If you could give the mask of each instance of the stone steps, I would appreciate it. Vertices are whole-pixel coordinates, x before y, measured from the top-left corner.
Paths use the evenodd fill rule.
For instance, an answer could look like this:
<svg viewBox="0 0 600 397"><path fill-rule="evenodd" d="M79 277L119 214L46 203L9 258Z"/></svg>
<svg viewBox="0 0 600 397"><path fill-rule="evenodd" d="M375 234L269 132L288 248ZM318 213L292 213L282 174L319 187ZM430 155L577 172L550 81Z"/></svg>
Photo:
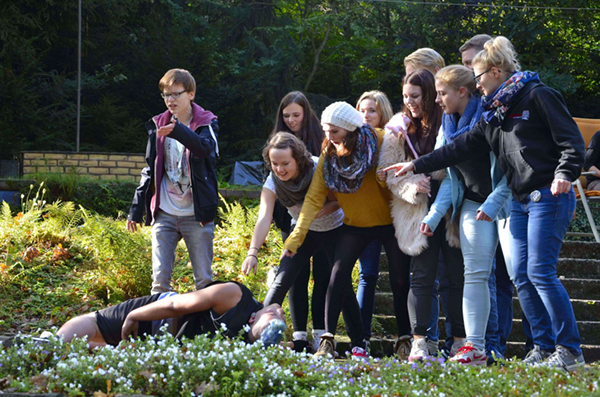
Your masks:
<svg viewBox="0 0 600 397"><path fill-rule="evenodd" d="M572 297L571 301L577 321L595 321L600 320L600 300L574 299ZM393 315L393 294L390 292L378 292L375 297L375 313L386 315ZM513 318L521 318L522 311L517 297L513 297Z"/></svg>
<svg viewBox="0 0 600 397"><path fill-rule="evenodd" d="M583 342L582 349L587 362L600 361L600 244L591 242L565 242L561 249L557 272L560 280L569 294L578 324L579 331ZM396 323L393 314L393 297L389 283L388 265L386 255L382 253L380 264L380 273L375 300L375 310L371 348L374 356L388 355L392 353L394 340L397 336ZM517 356L521 358L525 352L524 348L525 336L523 332L521 321L521 308L515 293L513 300L513 327L507 347L507 357ZM441 316L439 325L440 331L440 340L445 338L444 318ZM338 351L346 349L342 338Z"/></svg>
<svg viewBox="0 0 600 397"><path fill-rule="evenodd" d="M569 294L570 298L575 299L600 300L600 279L565 278L564 276L558 276L561 282ZM389 281L389 273L380 271L378 285L378 292L391 292L391 289Z"/></svg>

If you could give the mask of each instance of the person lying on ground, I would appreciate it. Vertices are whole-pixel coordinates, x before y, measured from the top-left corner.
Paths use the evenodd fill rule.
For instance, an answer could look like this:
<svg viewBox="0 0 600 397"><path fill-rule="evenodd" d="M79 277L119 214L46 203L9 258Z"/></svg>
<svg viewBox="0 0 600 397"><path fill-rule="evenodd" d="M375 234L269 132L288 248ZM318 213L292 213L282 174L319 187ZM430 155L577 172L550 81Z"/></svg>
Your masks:
<svg viewBox="0 0 600 397"><path fill-rule="evenodd" d="M214 282L202 289L179 295L173 292L163 293L131 299L116 305L94 312L78 316L68 321L58 330L57 335L68 342L76 338L87 337L89 349L109 345L115 346L131 337L157 335L167 319L172 319L172 332L178 340L184 336L191 339L198 335L205 334L214 335L218 329L227 337L237 337L243 329L250 329L242 335L244 340L251 343L260 340L266 345L280 343L286 326L284 312L277 303L265 307L255 299L251 291L241 283L232 282Z"/></svg>

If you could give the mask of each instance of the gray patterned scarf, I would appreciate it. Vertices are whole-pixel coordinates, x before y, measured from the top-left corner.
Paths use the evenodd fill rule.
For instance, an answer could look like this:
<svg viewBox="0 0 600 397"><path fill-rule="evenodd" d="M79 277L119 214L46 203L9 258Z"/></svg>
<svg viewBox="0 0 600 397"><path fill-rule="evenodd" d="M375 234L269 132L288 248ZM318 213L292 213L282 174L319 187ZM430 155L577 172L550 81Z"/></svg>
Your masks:
<svg viewBox="0 0 600 397"><path fill-rule="evenodd" d="M364 176L377 163L378 137L374 130L369 125L365 124L360 129L356 145L352 153L348 156L340 157L335 154L331 156L326 156L324 163L324 176L325 182L329 190L342 193L354 193L359 190L362 184Z"/></svg>
<svg viewBox="0 0 600 397"><path fill-rule="evenodd" d="M278 178L274 172L272 172L272 179L274 183L276 191L276 195L280 202L287 208L292 207L297 204L302 204L313 177L314 171L311 159L311 165L302 177L297 181L287 180L289 181L283 181Z"/></svg>

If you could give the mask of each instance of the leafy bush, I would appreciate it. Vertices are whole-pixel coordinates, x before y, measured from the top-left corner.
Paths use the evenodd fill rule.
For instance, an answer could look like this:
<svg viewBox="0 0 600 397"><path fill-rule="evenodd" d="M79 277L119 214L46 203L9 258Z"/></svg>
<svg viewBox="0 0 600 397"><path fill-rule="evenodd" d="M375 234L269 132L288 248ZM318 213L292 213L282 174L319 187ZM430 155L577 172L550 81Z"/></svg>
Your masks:
<svg viewBox="0 0 600 397"><path fill-rule="evenodd" d="M43 182L36 191L32 190L24 196L22 209L15 215L5 202L0 212L0 332L30 331L65 322L70 317L131 298L149 294L151 285L151 228L144 227L136 233L127 232L124 219L114 219L91 213L82 207L76 208L75 203L58 201L48 204L44 198L47 193ZM247 251L258 211L257 201L253 200L247 208L236 202L228 203L223 201L219 213L221 220L215 229L213 274L216 280L238 280L248 285L260 300L267 292L266 279L269 268L277 263L282 241L276 231L271 232L260 255L262 265L256 276L245 277L239 272ZM180 241L176 251L172 288L181 293L194 290L193 273L184 242Z"/></svg>
<svg viewBox="0 0 600 397"><path fill-rule="evenodd" d="M83 207L87 210L101 215L115 218L127 213L132 202L133 195L138 183L129 181L102 181L79 174L74 171L70 171L65 173L42 173L34 174L34 179L40 183L44 183L46 190L46 198L49 202L53 202L57 200L66 201L71 201ZM29 187L24 187L21 192L24 196L29 193Z"/></svg>
<svg viewBox="0 0 600 397"><path fill-rule="evenodd" d="M591 227L584 209L583 205L580 203L578 203L574 219L571 222L569 226L568 232L587 233L591 233ZM592 215L597 227L600 227L600 203L593 203L589 203ZM568 240L591 241L595 241L593 237L582 237L568 236L564 239ZM596 208L595 210L592 208Z"/></svg>

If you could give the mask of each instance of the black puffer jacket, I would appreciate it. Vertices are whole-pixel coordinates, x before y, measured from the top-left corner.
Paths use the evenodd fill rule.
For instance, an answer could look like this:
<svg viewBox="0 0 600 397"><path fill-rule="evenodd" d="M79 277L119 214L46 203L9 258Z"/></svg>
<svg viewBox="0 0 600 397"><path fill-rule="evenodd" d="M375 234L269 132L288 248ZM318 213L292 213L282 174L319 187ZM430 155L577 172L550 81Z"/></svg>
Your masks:
<svg viewBox="0 0 600 397"><path fill-rule="evenodd" d="M425 173L455 165L493 150L498 159L498 163L507 178L507 182L516 200L521 201L534 190L546 186L550 186L554 178L573 181L579 177L584 163L584 141L577 125L570 115L560 94L542 83L530 82L524 86L514 99L500 127L496 127L486 123L482 118L472 130L456 138L452 143L442 147L414 161L416 173Z"/></svg>
<svg viewBox="0 0 600 397"><path fill-rule="evenodd" d="M194 206L195 219L199 222L209 222L215 219L218 205L218 186L215 163L216 159L215 150L217 145L218 127L217 117L193 103L194 118L197 122L192 121L191 126L193 130L178 122L169 137L177 140L183 144L186 149L185 154L189 160L190 177ZM146 160L147 166L142 170L140 183L135 192L133 200L127 219L142 224L144 211L146 211L145 225L151 225L156 211L160 204L160 189L162 177L164 173L164 137L157 136L157 126L165 125L171 116L168 111L148 121L145 125L149 135L146 153Z"/></svg>

